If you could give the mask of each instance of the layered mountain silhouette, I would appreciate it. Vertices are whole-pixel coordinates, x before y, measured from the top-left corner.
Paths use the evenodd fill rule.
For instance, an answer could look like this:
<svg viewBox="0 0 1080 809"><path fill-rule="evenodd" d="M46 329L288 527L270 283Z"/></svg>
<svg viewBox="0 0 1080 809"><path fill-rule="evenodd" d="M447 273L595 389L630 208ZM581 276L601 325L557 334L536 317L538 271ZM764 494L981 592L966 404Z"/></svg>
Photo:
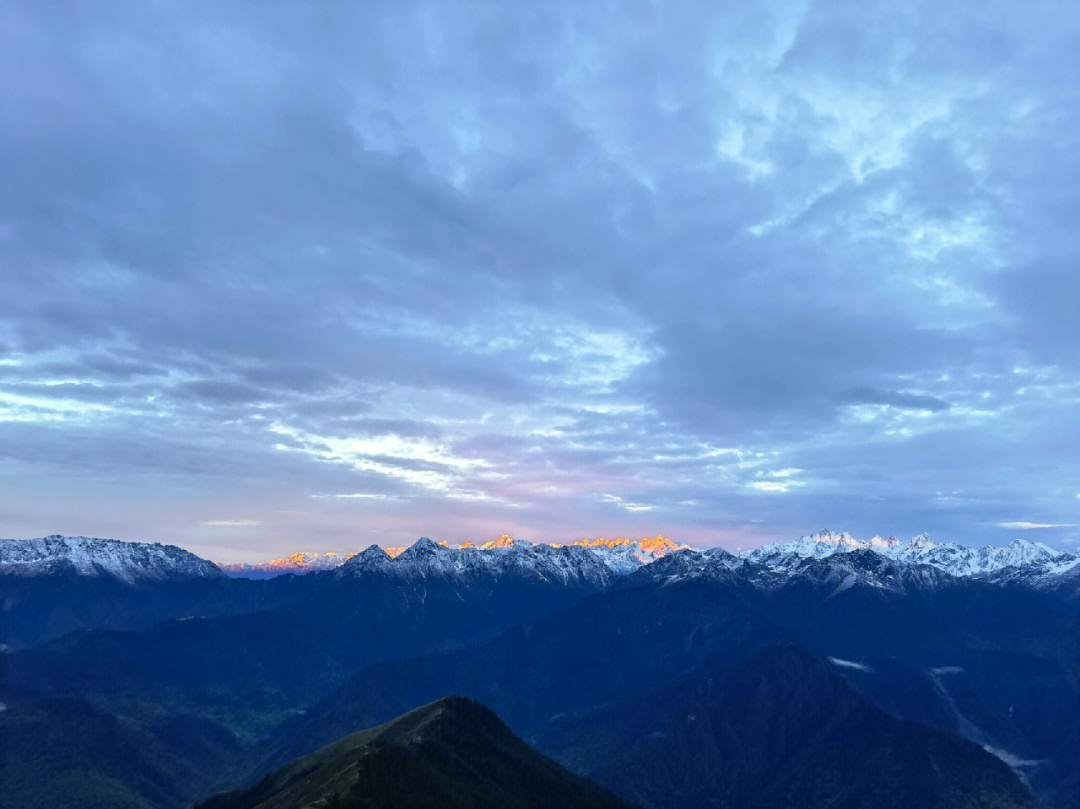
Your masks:
<svg viewBox="0 0 1080 809"><path fill-rule="evenodd" d="M590 781L576 775L538 753L514 735L498 717L479 703L460 697L448 697L416 709L381 726L352 734L282 767L250 788L219 795L199 805L198 809L289 809L318 806L327 809L419 809L427 806L448 809L629 809L629 805Z"/></svg>
<svg viewBox="0 0 1080 809"><path fill-rule="evenodd" d="M827 560L838 569L858 557L892 563L885 567L898 572L891 583L920 569L922 578L961 578L1029 586L1075 600L1080 592L1080 555L1056 551L1039 543L1018 540L1005 547L971 548L918 536L905 545L894 538L857 540L849 535L826 532L733 555L717 549L693 550L663 537L638 540L595 540L564 546L536 544L504 537L481 546L446 547L424 538L392 555L375 545L360 553L328 554L299 553L258 566L216 565L174 546L77 537L53 536L30 540L0 539L0 575L10 607L0 633L0 642L13 649L38 644L72 631L99 628L140 630L161 621L196 615L211 617L292 607L359 580L412 583L434 579L465 585L517 582L522 588L557 587L572 594L607 589L641 569L678 556L677 566L715 575L726 571L765 584L802 574L807 562ZM227 580L223 569L233 574L273 580L260 582ZM312 581L302 581L301 573L313 573Z"/></svg>
<svg viewBox="0 0 1080 809"><path fill-rule="evenodd" d="M941 552L938 565L906 558L942 549L884 544L886 552L830 535L759 555L671 549L644 562L637 546L556 548L509 542L492 549L449 549L424 540L393 558L373 547L331 570L259 581L188 575L185 555L91 543L49 542L54 551L78 555L75 563L35 565L25 543L0 554L3 601L0 730L19 806L58 806L55 783L85 795L111 795L116 805L174 809L226 788L249 784L329 743L456 692L487 705L522 739L576 772L605 780L630 751L662 759L648 739L678 729L683 693L695 693L777 647L799 647L891 722L911 722L945 736L925 736L933 764L954 779L926 783L983 806L983 790L1015 804L1015 796L986 773L964 781L963 756L948 745L964 741L978 767L1002 763L1049 808L1072 808L1080 797L1080 615L1066 586L1075 571L1052 572L1069 561L1034 548L1009 546L1002 554ZM842 771L846 758L780 758L776 772ZM87 727L124 742L119 748L79 742L71 716L86 716ZM653 793L643 780L630 797L657 807L678 805L678 791ZM980 573L955 577L942 564L975 559ZM895 741L880 757L903 762L906 747ZM174 557L181 565L173 577L158 562ZM153 576L135 575L143 561L153 562ZM606 784L628 790L637 776ZM1011 563L984 576L998 556ZM724 705L721 692L711 692L709 705ZM797 704L780 692L774 705ZM644 779L650 767L634 765Z"/></svg>
<svg viewBox="0 0 1080 809"><path fill-rule="evenodd" d="M190 804L190 795L204 793L215 786L213 778L220 761L236 757L241 750L233 737L211 722L194 716L160 717L139 727L78 699L44 697L22 690L1 688L0 701L0 806L23 809L147 809L151 807L182 809Z"/></svg>
<svg viewBox="0 0 1080 809"><path fill-rule="evenodd" d="M801 575L764 589L736 570L687 576L676 553L637 572L619 588L588 597L572 607L513 627L497 638L461 651L366 666L332 694L288 721L253 749L255 771L264 771L361 726L374 724L450 691L466 694L493 708L516 732L557 758L561 751L543 744L549 730L563 716L581 715L604 705L623 703L629 713L645 711L657 692L671 684L724 671L769 646L795 643L818 655L854 663L839 670L857 689L899 717L934 725L1002 753L1051 805L1069 806L1074 792L1071 761L1078 746L1076 724L1065 719L1078 712L1076 617L1065 603L1031 589L947 578L928 587L920 574L895 589L857 582L841 588L862 557L848 557L842 569L825 560L807 560ZM872 555L863 561L892 581L891 562Z"/></svg>
<svg viewBox="0 0 1080 809"><path fill-rule="evenodd" d="M729 672L695 678L641 700L602 708L552 730L543 743L603 784L645 807L740 809L855 806L865 809L949 808L962 806L1025 807L1032 805L1027 790L1004 762L957 735L891 716L856 691L828 662L794 645L768 648Z"/></svg>

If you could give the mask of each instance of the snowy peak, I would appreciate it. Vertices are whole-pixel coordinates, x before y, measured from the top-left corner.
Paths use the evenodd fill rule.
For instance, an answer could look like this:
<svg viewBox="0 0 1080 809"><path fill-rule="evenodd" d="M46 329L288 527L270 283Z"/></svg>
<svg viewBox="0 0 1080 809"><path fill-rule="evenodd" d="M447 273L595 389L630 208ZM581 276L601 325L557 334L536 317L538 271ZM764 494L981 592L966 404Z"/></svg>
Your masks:
<svg viewBox="0 0 1080 809"><path fill-rule="evenodd" d="M44 538L23 540L8 539L0 540L0 574L27 576L60 575L66 574L87 577L109 576L127 583L158 581L222 578L224 574L216 565L178 547L167 545L129 542L106 539L53 535Z"/></svg>
<svg viewBox="0 0 1080 809"><path fill-rule="evenodd" d="M951 543L934 543L923 535L912 540L907 547L897 552L894 557L907 562L928 564L959 576L980 576L993 575L1008 569L1030 572L1047 572L1056 564L1068 560L1070 555L1054 550L1044 544L1018 539L1003 547L988 546L980 548L972 548Z"/></svg>
<svg viewBox="0 0 1080 809"><path fill-rule="evenodd" d="M403 563L409 562L419 563L438 558L443 555L451 552L448 546L443 546L436 543L428 537L422 537L397 557Z"/></svg>
<svg viewBox="0 0 1080 809"><path fill-rule="evenodd" d="M932 551L937 545L930 538L928 534L923 533L913 537L908 546L908 550L913 552L920 551Z"/></svg>
<svg viewBox="0 0 1080 809"><path fill-rule="evenodd" d="M827 529L823 529L816 534L803 537L800 540L806 540L827 545L848 546L857 546L862 544L847 532L834 533Z"/></svg>
<svg viewBox="0 0 1080 809"><path fill-rule="evenodd" d="M771 544L743 553L744 558L773 567L787 566L801 559L823 559L838 553L847 552L869 547L869 542L863 542L846 533L834 534L827 529L816 534L804 536L792 542Z"/></svg>
<svg viewBox="0 0 1080 809"><path fill-rule="evenodd" d="M1029 541L1021 539L1016 539L1000 551L999 558L1007 566L1015 567L1036 564L1043 564L1055 561L1067 554L1056 551L1043 543Z"/></svg>
<svg viewBox="0 0 1080 809"><path fill-rule="evenodd" d="M219 568L231 577L261 579L286 574L294 574L301 575L317 571L334 569L356 554L339 554L332 551L323 553L308 551L302 551L281 558L259 563L217 563Z"/></svg>
<svg viewBox="0 0 1080 809"><path fill-rule="evenodd" d="M867 545L848 552L834 555L824 560L808 559L792 572L797 575L829 582L835 585L830 598L856 585L871 589L896 593L937 588L955 579L948 572L929 565L899 561L877 550L881 547Z"/></svg>
<svg viewBox="0 0 1080 809"><path fill-rule="evenodd" d="M645 566L630 581L638 577L669 583L687 579L706 579L714 581L734 581L741 576L746 580L746 575L754 565L748 564L746 560L720 548L696 549L684 547L673 552L668 553Z"/></svg>
<svg viewBox="0 0 1080 809"><path fill-rule="evenodd" d="M1054 550L1044 544L1018 539L1003 547L972 548L952 543L934 542L927 534L920 534L905 544L893 537L858 540L848 534L834 534L826 530L789 543L776 543L744 553L744 558L771 568L793 570L803 559L826 559L863 550L870 551L895 562L910 565L927 565L958 577L989 577L1010 569L1034 575L1058 572L1068 569L1080 561L1077 557Z"/></svg>
<svg viewBox="0 0 1080 809"><path fill-rule="evenodd" d="M516 540L507 535L503 534L495 540L486 542L481 545L479 549L486 550L494 550L498 549L511 548L517 545L533 545L523 540ZM461 547L463 548L472 547L470 542Z"/></svg>
<svg viewBox="0 0 1080 809"><path fill-rule="evenodd" d="M470 544L453 548L425 537L392 557L375 546L351 559L339 568L337 576L344 577L376 573L410 579L492 580L510 577L525 581L606 586L616 574L587 548L572 546L558 547L502 537L478 548Z"/></svg>
<svg viewBox="0 0 1080 809"><path fill-rule="evenodd" d="M596 556L615 573L619 575L626 575L643 566L672 553L682 550L689 550L689 546L677 543L661 534L654 538L644 538L637 540L618 538L609 540L601 538L580 541L567 546L585 548Z"/></svg>
<svg viewBox="0 0 1080 809"><path fill-rule="evenodd" d="M690 548L661 535L637 540L596 538L565 544L548 544L516 539L505 534L477 546L471 540L456 546L423 537L410 546L383 548L374 545L362 554L300 553L258 564L219 564L231 576L249 578L267 578L285 573L302 573L338 568L343 575L376 569L421 576L458 575L468 570L522 570L531 564L540 566L539 575L571 576L571 569L599 578L628 574L666 555ZM386 563L392 559L396 565L387 568Z"/></svg>
<svg viewBox="0 0 1080 809"><path fill-rule="evenodd" d="M924 533L905 543L893 537L864 539L824 530L788 543L777 543L735 555L719 549L693 549L662 536L637 540L599 538L563 545L536 544L504 535L478 547L468 543L455 547L423 537L409 547L388 551L374 544L363 552L350 554L301 552L260 564L216 565L177 547L81 537L52 536L33 540L0 540L0 574L28 576L53 575L108 576L128 583L222 577L267 578L285 573L307 573L334 570L337 578L377 575L411 580L448 579L463 581L507 579L604 588L644 567L659 581L703 576L727 580L740 577L759 586L776 587L793 578L810 577L846 588L858 583L889 589L932 585L940 579L932 572L991 581L1017 581L1041 587L1080 570L1080 555L1059 552L1044 544L1017 539L1006 546L975 548L932 540Z"/></svg>

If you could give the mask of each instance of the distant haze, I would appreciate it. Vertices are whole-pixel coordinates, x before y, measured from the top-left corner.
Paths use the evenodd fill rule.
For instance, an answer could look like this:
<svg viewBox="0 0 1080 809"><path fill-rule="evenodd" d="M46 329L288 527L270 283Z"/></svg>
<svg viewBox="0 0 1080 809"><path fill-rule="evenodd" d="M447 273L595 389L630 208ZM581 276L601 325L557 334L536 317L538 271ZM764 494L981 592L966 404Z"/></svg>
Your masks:
<svg viewBox="0 0 1080 809"><path fill-rule="evenodd" d="M297 551L408 545L421 534L456 544L508 535L547 542L663 533L682 543L746 548L832 526L862 536L919 534L981 546L1023 537L1075 551L1080 530L1080 105L1078 4L957 3L545 4L5 4L0 11L0 537L79 534L175 543L215 560L260 561Z"/></svg>

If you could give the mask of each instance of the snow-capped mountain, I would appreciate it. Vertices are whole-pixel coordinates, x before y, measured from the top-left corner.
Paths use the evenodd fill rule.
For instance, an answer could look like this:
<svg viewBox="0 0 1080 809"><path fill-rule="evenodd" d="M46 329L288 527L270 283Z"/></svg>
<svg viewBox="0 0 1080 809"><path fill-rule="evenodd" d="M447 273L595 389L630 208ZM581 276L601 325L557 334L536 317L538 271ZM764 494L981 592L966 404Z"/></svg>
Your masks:
<svg viewBox="0 0 1080 809"><path fill-rule="evenodd" d="M1080 555L1057 551L1044 544L1018 539L1006 546L974 548L952 543L937 543L923 533L904 544L894 537L859 540L846 533L835 534L825 530L816 534L802 537L794 542L772 544L743 553L743 557L774 569L794 569L803 558L824 559L861 550L867 550L893 561L910 565L928 565L957 577L1002 578L1019 578L1038 577L1063 573L1080 563Z"/></svg>
<svg viewBox="0 0 1080 809"><path fill-rule="evenodd" d="M914 539L908 547L897 553L897 558L906 561L926 563L960 576L987 576L1007 570L1047 573L1063 572L1080 561L1080 557L1055 550L1044 544L1018 539L1002 547L987 546L980 548L971 548L951 543L936 544L924 536Z"/></svg>
<svg viewBox="0 0 1080 809"><path fill-rule="evenodd" d="M470 552L461 558L446 556L450 568L464 570L480 561L485 569L489 569L502 552L517 547L520 553L530 548L579 548L597 558L613 575L625 575L669 553L690 548L663 536L636 540L622 539L591 539L565 544L536 544L503 535L496 539L477 546L470 542L452 547L446 542L435 543L441 548L455 552ZM217 563L228 576L239 578L269 578L288 573L300 574L338 568L359 553L337 553L332 551L327 553L301 552L260 563ZM408 551L408 547L381 548L373 546L379 553L371 552L365 564L381 564L383 555L395 559ZM554 558L582 556L579 549L555 554ZM503 559L503 563L524 559L513 555L507 559ZM547 551L538 551L543 558L548 560ZM427 568L422 565L416 569L426 573ZM409 566L389 569L403 571ZM476 556L475 551L485 552Z"/></svg>
<svg viewBox="0 0 1080 809"><path fill-rule="evenodd" d="M52 535L44 538L20 540L16 539L0 539L0 574L24 576L75 575L85 577L109 576L128 583L222 577L223 573L216 565L180 548L168 545L140 543L94 538Z"/></svg>
<svg viewBox="0 0 1080 809"><path fill-rule="evenodd" d="M536 545L522 540L507 540L490 543L488 547L467 547L451 548L424 537L393 558L376 544L351 558L338 568L335 575L342 577L375 573L411 579L468 579L479 577L498 579L509 577L565 584L589 584L602 587L608 586L617 574L589 549L579 546Z"/></svg>
<svg viewBox="0 0 1080 809"><path fill-rule="evenodd" d="M260 564L215 565L177 547L81 537L52 536L34 540L0 540L0 573L26 576L52 573L85 576L107 575L128 582L220 577L267 578L286 573L333 572L338 579L372 574L409 579L514 579L606 588L618 580L649 566L653 579L682 579L690 577L737 578L760 587L776 587L793 577L851 577L847 586L860 582L890 590L901 582L931 584L931 570L952 576L999 582L1014 581L1049 588L1080 571L1080 555L1061 552L1040 543L1017 540L1004 547L971 548L948 542L939 543L922 534L905 543L893 537L861 540L847 534L824 531L786 543L773 544L734 555L720 549L694 549L661 536L643 540L589 540L563 545L537 544L504 536L477 547L470 543L454 547L425 538L392 554L375 544L359 554L301 552Z"/></svg>
<svg viewBox="0 0 1080 809"><path fill-rule="evenodd" d="M796 579L809 580L833 586L829 598L856 586L894 593L902 593L914 590L931 590L955 581L956 577L941 569L927 564L900 561L878 552L871 548L863 547L821 559L810 557L800 559L791 567L782 571L781 578L788 580Z"/></svg>
<svg viewBox="0 0 1080 809"><path fill-rule="evenodd" d="M302 551L280 558L258 563L217 563L218 567L230 577L259 579L270 578L285 574L303 574L337 568L355 554L353 553L342 554L332 551L323 553L308 551Z"/></svg>
<svg viewBox="0 0 1080 809"><path fill-rule="evenodd" d="M847 551L825 553L811 546L797 545L801 553L776 551L767 555L767 561L753 558L751 554L734 555L718 548L679 551L648 565L632 576L631 581L639 577L667 584L690 580L703 580L715 583L720 582L736 587L745 586L761 591L771 591L797 582L806 582L826 588L832 596L856 586L884 592L898 593L935 588L956 579L952 576L930 565L901 562L874 552L867 547L846 545Z"/></svg>
<svg viewBox="0 0 1080 809"><path fill-rule="evenodd" d="M609 540L600 538L572 543L570 547L584 547L593 553L618 575L625 575L641 567L676 551L690 549L690 546L677 543L659 534L656 538L645 538L638 540L619 539Z"/></svg>
<svg viewBox="0 0 1080 809"><path fill-rule="evenodd" d="M827 529L816 534L804 536L792 542L771 544L743 553L743 557L751 561L765 564L771 567L781 566L793 560L811 558L821 559L840 553L863 549L871 549L886 553L900 546L900 542L894 538L883 539L876 537L870 540L859 540L847 533L834 534Z"/></svg>
<svg viewBox="0 0 1080 809"><path fill-rule="evenodd" d="M641 568L637 575L657 581L671 582L695 578L716 581L728 581L745 580L752 569L760 567L750 563L745 559L720 548L695 549L691 548L682 548L677 551L669 553Z"/></svg>

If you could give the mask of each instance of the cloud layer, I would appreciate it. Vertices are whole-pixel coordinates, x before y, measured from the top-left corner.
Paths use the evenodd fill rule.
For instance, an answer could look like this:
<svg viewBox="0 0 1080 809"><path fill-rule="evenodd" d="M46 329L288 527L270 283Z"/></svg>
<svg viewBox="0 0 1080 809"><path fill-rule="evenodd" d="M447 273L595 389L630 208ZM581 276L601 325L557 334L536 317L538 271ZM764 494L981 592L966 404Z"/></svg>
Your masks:
<svg viewBox="0 0 1080 809"><path fill-rule="evenodd" d="M829 2L743 6L622 4L584 8L364 4L327 11L261 4L3 5L0 258L0 534L22 536L58 531L174 541L220 558L255 558L308 546L345 549L428 534L454 540L510 533L536 540L663 531L687 542L744 546L821 527L996 542L1027 534L1064 548L1076 543L1080 486L1080 84L1075 80L1080 14L1059 4L873 5Z"/></svg>

